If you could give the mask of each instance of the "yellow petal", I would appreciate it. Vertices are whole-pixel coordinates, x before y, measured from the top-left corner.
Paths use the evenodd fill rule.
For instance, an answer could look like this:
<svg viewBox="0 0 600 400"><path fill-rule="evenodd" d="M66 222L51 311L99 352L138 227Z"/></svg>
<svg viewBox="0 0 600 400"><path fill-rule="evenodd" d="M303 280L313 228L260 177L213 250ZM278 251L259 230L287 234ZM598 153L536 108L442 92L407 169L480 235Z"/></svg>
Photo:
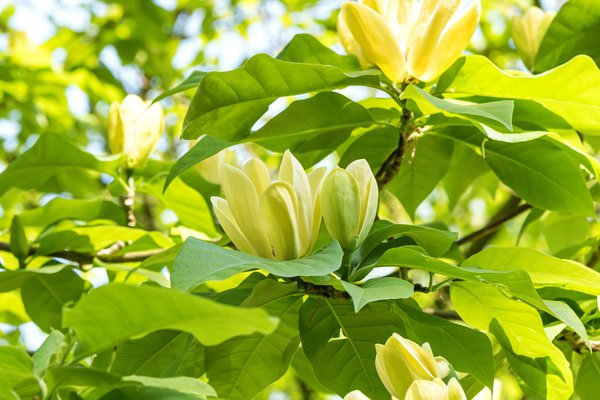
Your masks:
<svg viewBox="0 0 600 400"><path fill-rule="evenodd" d="M123 126L119 110L120 106L118 102L114 101L111 105L109 110L108 131L108 142L110 150L112 154L118 154L122 153L123 149L123 143L124 137Z"/></svg>
<svg viewBox="0 0 600 400"><path fill-rule="evenodd" d="M296 215L297 206L296 195L293 188L289 183L282 181L278 181L273 183L266 189L261 198L260 203L260 216L263 221L267 234L271 244L271 254L272 258L280 260L299 258L297 245L298 237Z"/></svg>
<svg viewBox="0 0 600 400"><path fill-rule="evenodd" d="M446 388L444 383L441 380L437 379L435 380L417 380L412 383L408 390L406 394L405 400L444 400L446 395Z"/></svg>
<svg viewBox="0 0 600 400"><path fill-rule="evenodd" d="M356 390L349 393L345 396L343 400L370 400L370 398L369 398L360 391L358 390Z"/></svg>
<svg viewBox="0 0 600 400"><path fill-rule="evenodd" d="M451 378L447 386L447 395L445 400L467 400L466 395L462 387L456 378Z"/></svg>
<svg viewBox="0 0 600 400"><path fill-rule="evenodd" d="M240 251L251 254L258 255L237 224L225 199L219 197L213 196L211 200L215 214L221 226L229 238Z"/></svg>
<svg viewBox="0 0 600 400"><path fill-rule="evenodd" d="M138 127L136 133L135 148L137 149L135 156L137 166L146 160L158 142L162 134L164 127L164 115L162 107L159 103L152 104L148 100L144 105L145 109L140 113Z"/></svg>
<svg viewBox="0 0 600 400"><path fill-rule="evenodd" d="M347 2L341 6L340 16L345 22L352 35L361 47L364 57L372 63L378 66L387 77L393 81L398 82L402 81L407 77L405 61L398 42L383 16L379 14L371 8L362 4Z"/></svg>
<svg viewBox="0 0 600 400"><path fill-rule="evenodd" d="M386 388L391 395L399 399L404 399L407 390L414 380L403 358L396 352L389 348L389 338L385 345L376 344L376 357L375 364L379 377Z"/></svg>
<svg viewBox="0 0 600 400"><path fill-rule="evenodd" d="M308 177L303 167L289 150L284 153L279 172L279 179L290 184L293 188L297 201L297 230L299 234L298 240L299 252L298 258L309 252L312 247L312 236L313 228L314 208L311 189Z"/></svg>
<svg viewBox="0 0 600 400"><path fill-rule="evenodd" d="M355 55L358 59L362 67L365 68L369 67L373 65L365 56L363 51L360 45L356 40L350 31L345 21L342 17L342 13L339 13L337 23L337 31L340 38L340 42L348 54Z"/></svg>
<svg viewBox="0 0 600 400"><path fill-rule="evenodd" d="M265 163L257 158L253 158L245 164L243 169L245 173L253 183L257 192L257 196L261 196L264 191L271 183L271 179L269 171Z"/></svg>
<svg viewBox="0 0 600 400"><path fill-rule="evenodd" d="M359 188L356 181L352 175L344 169L337 168L325 178L321 189L320 198L321 210L326 227L333 239L337 240L344 249L353 250L358 246L358 237L360 222L361 204Z"/></svg>
<svg viewBox="0 0 600 400"><path fill-rule="evenodd" d="M327 173L327 169L324 167L320 167L312 170L308 175L309 182L311 190L313 206L313 215L312 238L313 245L317 238L319 231L321 223L322 215L320 204L320 190L324 179Z"/></svg>
<svg viewBox="0 0 600 400"><path fill-rule="evenodd" d="M362 243L371 228L376 216L378 204L378 188L376 180L367 161L363 159L359 159L349 164L346 169L355 179L359 188L361 203L359 234L359 243Z"/></svg>
<svg viewBox="0 0 600 400"><path fill-rule="evenodd" d="M431 351L426 345L425 351L415 343L396 334L394 334L386 343L386 347L389 348L390 353L399 360L403 360L414 379L426 379L430 380L436 378L435 364L432 353L431 356L427 350Z"/></svg>
<svg viewBox="0 0 600 400"><path fill-rule="evenodd" d="M267 235L259 219L259 204L258 195L252 182L247 175L237 168L229 165L223 165L222 172L222 189L232 214L241 231L255 249L254 253L264 257L269 258L272 253Z"/></svg>
<svg viewBox="0 0 600 400"><path fill-rule="evenodd" d="M530 69L533 67L539 48L547 30L552 22L555 12L545 12L537 7L530 7L524 15L520 17L514 17L513 22L513 39L518 52L524 63Z"/></svg>

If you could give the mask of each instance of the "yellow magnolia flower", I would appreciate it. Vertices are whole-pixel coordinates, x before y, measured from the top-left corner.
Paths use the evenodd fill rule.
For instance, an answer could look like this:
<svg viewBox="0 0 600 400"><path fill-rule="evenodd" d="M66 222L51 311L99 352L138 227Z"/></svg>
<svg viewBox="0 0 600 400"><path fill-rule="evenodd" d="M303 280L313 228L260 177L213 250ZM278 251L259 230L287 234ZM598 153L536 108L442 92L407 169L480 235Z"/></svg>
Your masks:
<svg viewBox="0 0 600 400"><path fill-rule="evenodd" d="M321 208L325 224L331 236L341 244L342 248L349 250L354 250L364 241L375 219L378 201L378 185L366 160L362 159L352 162L346 169L336 168L326 177L323 183L320 196Z"/></svg>
<svg viewBox="0 0 600 400"><path fill-rule="evenodd" d="M343 400L371 400L370 398L365 395L359 390L354 390L346 395Z"/></svg>
<svg viewBox="0 0 600 400"><path fill-rule="evenodd" d="M437 378L433 380L417 380L412 383L408 389L404 400L467 400L465 393L459 382L454 378L451 379L447 386L441 379Z"/></svg>
<svg viewBox="0 0 600 400"><path fill-rule="evenodd" d="M480 0L359 0L358 3L348 1L342 5L338 20L338 31L342 44L348 53L355 54L364 66L374 65L380 68L385 75L394 82L404 81L410 76L422 81L432 81L453 64L467 46L477 26L481 10Z"/></svg>
<svg viewBox="0 0 600 400"><path fill-rule="evenodd" d="M325 168L317 168L307 175L301 165L287 150L283 157L279 172L279 180L272 182L267 166L260 159L251 159L242 169L229 165L223 165L221 180L225 198L217 197L211 198L215 213L223 229L239 250L265 258L281 260L301 258L310 252L316 240L320 224L321 216L318 198L319 187L326 172Z"/></svg>
<svg viewBox="0 0 600 400"><path fill-rule="evenodd" d="M213 184L217 185L221 184L223 165L228 164L233 165L237 165L237 155L235 151L227 149L219 152L212 156L205 159L196 165L196 168L202 177L207 181Z"/></svg>
<svg viewBox="0 0 600 400"><path fill-rule="evenodd" d="M404 399L409 388L414 381L421 380L432 381L437 378L442 379L449 373L449 366L446 360L441 357L434 357L431 348L427 342L421 346L410 340L404 338L397 334L393 334L384 345L376 344L376 358L375 362L377 371L381 380L391 395L399 399Z"/></svg>
<svg viewBox="0 0 600 400"><path fill-rule="evenodd" d="M513 39L519 55L528 69L533 67L539 48L546 33L556 14L555 12L545 12L541 9L537 7L530 7L523 16L517 16L513 18Z"/></svg>
<svg viewBox="0 0 600 400"><path fill-rule="evenodd" d="M144 162L157 144L164 128L164 115L162 107L157 103L150 106L151 102L142 100L139 96L130 94L120 103L112 102L109 112L108 141L110 149L113 154L123 153L123 166L128 169L132 169Z"/></svg>

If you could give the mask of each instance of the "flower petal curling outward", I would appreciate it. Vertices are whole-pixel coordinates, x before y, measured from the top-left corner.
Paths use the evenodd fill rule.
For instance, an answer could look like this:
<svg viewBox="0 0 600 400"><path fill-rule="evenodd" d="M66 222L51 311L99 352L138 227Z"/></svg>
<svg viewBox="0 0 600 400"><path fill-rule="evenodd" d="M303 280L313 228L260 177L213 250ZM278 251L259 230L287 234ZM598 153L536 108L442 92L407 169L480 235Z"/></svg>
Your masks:
<svg viewBox="0 0 600 400"><path fill-rule="evenodd" d="M292 185L287 182L282 181L278 181L273 183L265 190L260 201L260 217L263 222L271 245L272 257L279 260L292 259L301 257L298 238L299 237L297 217L298 211L298 202Z"/></svg>
<svg viewBox="0 0 600 400"><path fill-rule="evenodd" d="M232 215L240 229L252 245L254 251L252 253L262 257L271 258L272 251L269 245L267 235L261 224L257 223L259 216L259 196L253 183L247 175L241 170L235 167L228 165L224 165L222 171L222 189L230 209Z"/></svg>
<svg viewBox="0 0 600 400"><path fill-rule="evenodd" d="M340 17L343 21L354 39L360 47L363 58L371 64L377 65L388 78L397 82L404 80L407 74L404 57L403 57L400 46L385 19L373 9L363 4L347 2L342 5Z"/></svg>
<svg viewBox="0 0 600 400"><path fill-rule="evenodd" d="M227 235L236 245L240 251L252 254L256 254L254 248L250 242L246 237L236 222L233 216L226 200L219 197L213 196L211 199L215 213L223 229Z"/></svg>
<svg viewBox="0 0 600 400"><path fill-rule="evenodd" d="M361 206L361 201L359 187L353 176L347 171L341 168L337 168L326 177L322 186L320 196L321 209L324 221L331 236L340 243L341 247L347 250L354 250L358 245L358 233L360 228Z"/></svg>
<svg viewBox="0 0 600 400"><path fill-rule="evenodd" d="M410 385L404 398L406 400L446 400L447 388L443 381L439 379L433 380L416 380Z"/></svg>
<svg viewBox="0 0 600 400"><path fill-rule="evenodd" d="M359 390L354 390L346 395L343 400L371 400L370 398L365 395Z"/></svg>
<svg viewBox="0 0 600 400"><path fill-rule="evenodd" d="M544 37L556 14L555 12L545 12L541 9L537 7L530 7L523 16L515 16L512 23L513 39L518 53L528 70L533 68L538 51Z"/></svg>
<svg viewBox="0 0 600 400"><path fill-rule="evenodd" d="M124 167L131 169L139 165L147 159L159 140L164 127L164 115L162 107L157 103L150 106L151 102L142 100L139 96L129 94L121 103L112 102L109 112L108 139L110 149L113 154L122 153Z"/></svg>

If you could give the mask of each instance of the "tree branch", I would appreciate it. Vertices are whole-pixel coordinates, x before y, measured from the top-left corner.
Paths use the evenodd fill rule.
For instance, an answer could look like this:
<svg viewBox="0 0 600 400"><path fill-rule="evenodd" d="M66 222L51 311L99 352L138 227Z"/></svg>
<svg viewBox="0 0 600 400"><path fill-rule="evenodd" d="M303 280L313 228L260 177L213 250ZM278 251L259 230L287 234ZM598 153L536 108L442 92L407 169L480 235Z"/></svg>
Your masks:
<svg viewBox="0 0 600 400"><path fill-rule="evenodd" d="M517 205L521 202L521 199L512 195L511 197L507 202L490 221L490 222L480 229L469 234L460 239L456 242L457 246L461 246L474 241L478 241L482 240L484 242L475 243L470 250L471 254L475 248L475 252L476 252L483 248L496 231L500 227L505 223L525 212L533 207L528 204Z"/></svg>

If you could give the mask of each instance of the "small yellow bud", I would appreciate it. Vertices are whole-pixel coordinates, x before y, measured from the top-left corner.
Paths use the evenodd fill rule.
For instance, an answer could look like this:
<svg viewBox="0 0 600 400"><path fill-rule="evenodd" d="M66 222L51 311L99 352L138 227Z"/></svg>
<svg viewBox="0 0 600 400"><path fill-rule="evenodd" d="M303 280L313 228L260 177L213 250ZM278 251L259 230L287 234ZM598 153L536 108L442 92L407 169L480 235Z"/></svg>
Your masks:
<svg viewBox="0 0 600 400"><path fill-rule="evenodd" d="M222 188L225 198L217 197L211 198L215 213L223 229L239 250L265 258L282 260L301 258L310 252L317 238L321 217L317 200L321 181L324 175L324 169L318 168L307 175L301 165L290 152L286 151L282 160L279 173L279 180L272 182L266 165L260 159L252 159L241 169L227 164L222 167Z"/></svg>
<svg viewBox="0 0 600 400"><path fill-rule="evenodd" d="M378 185L366 160L362 159L353 162L345 169L337 168L326 177L321 188L320 198L321 210L325 224L331 236L346 250L353 250L359 247L367 235L374 221L376 215L378 202Z"/></svg>
<svg viewBox="0 0 600 400"><path fill-rule="evenodd" d="M420 1L398 0L359 0L358 3L347 2L342 5L338 19L338 31L342 44L348 53L356 55L363 66L377 66L393 82L403 82L410 76L422 81L430 81L435 79L454 63L468 44L477 26L481 11L480 0L424 0Z"/></svg>
<svg viewBox="0 0 600 400"><path fill-rule="evenodd" d="M159 140L164 127L164 115L162 107L157 103L150 105L151 101L144 101L140 97L130 94L120 103L112 102L109 112L108 141L110 149L113 154L123 154L123 168L132 169L140 165L147 159Z"/></svg>
<svg viewBox="0 0 600 400"><path fill-rule="evenodd" d="M449 369L447 361L441 357L434 357L431 349L428 343L425 343L421 346L410 340L404 338L397 334L393 334L386 342L385 345L376 344L376 368L380 378L390 394L399 399L404 399L410 386L418 380L432 381L437 378L443 379L448 373Z"/></svg>
<svg viewBox="0 0 600 400"><path fill-rule="evenodd" d="M526 67L531 70L533 68L539 48L546 33L556 14L555 12L545 12L541 9L537 7L530 7L523 16L517 16L513 18L513 39L518 53Z"/></svg>

